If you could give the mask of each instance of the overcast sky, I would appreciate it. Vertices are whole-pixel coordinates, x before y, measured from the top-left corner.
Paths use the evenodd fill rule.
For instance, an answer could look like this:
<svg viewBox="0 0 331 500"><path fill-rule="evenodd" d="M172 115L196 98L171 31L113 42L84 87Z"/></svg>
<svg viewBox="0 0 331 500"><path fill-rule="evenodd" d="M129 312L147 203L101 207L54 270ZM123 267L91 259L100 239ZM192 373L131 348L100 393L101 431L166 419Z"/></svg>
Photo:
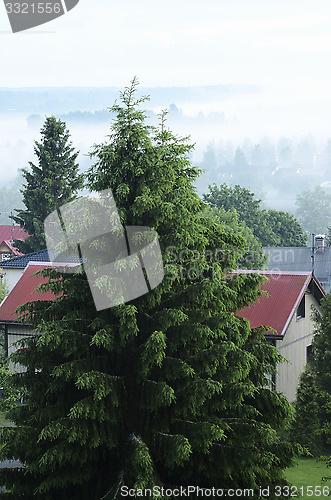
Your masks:
<svg viewBox="0 0 331 500"><path fill-rule="evenodd" d="M123 86L136 74L143 85L198 85L227 83L251 83L279 85L285 88L296 86L306 90L319 90L325 93L330 88L331 16L331 3L327 0L206 0L201 1L175 0L162 1L158 0L80 0L79 4L67 14L53 21L28 31L12 34L4 6L0 5L0 87L35 86Z"/></svg>
<svg viewBox="0 0 331 500"><path fill-rule="evenodd" d="M207 140L241 140L246 136L258 141L265 135L276 137L310 134L319 138L322 143L331 136L331 0L141 0L82 0L67 14L42 26L16 34L12 34L4 5L0 0L0 87L114 86L123 89L136 76L144 87L238 84L258 85L259 91L234 95L215 102L183 104L182 109L187 115L217 110L224 112L226 119L223 127L210 129L192 135L199 156ZM24 116L18 124L16 117L1 116L0 121L0 178L14 177L17 169L25 166L33 153L32 146L37 132L28 128ZM75 145L84 152L95 141L102 141L106 132L95 138L91 130L86 144L73 127L72 132ZM192 132L188 126L185 135Z"/></svg>
<svg viewBox="0 0 331 500"><path fill-rule="evenodd" d="M79 4L64 16L29 31L12 34L4 5L0 5L0 87L43 86L117 86L124 88L136 74L142 86L176 86L230 84L258 84L263 89L260 93L227 102L209 103L209 111L214 109L223 110L227 116L246 115L249 121L254 110L255 124L259 123L259 111L263 109L263 119L270 128L274 120L281 125L278 129L294 129L304 124L302 130L329 134L331 106L331 5L329 0L185 0L120 0L80 0ZM185 113L197 110L184 109ZM266 128L262 122L261 131ZM265 113L270 107L270 115Z"/></svg>

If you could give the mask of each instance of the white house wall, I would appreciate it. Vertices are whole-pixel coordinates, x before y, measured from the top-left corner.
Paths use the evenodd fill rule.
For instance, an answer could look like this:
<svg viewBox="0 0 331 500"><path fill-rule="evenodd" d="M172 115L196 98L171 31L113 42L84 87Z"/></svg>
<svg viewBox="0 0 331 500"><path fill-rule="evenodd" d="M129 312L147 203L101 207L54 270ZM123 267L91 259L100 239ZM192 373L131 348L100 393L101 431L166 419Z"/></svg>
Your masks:
<svg viewBox="0 0 331 500"><path fill-rule="evenodd" d="M18 346L15 345L15 342L25 338L29 335L33 334L33 330L27 326L21 325L15 325L9 324L8 327L7 341L8 351L8 356L17 350ZM20 364L15 364L10 361L9 366L10 371L21 372L25 371L25 367Z"/></svg>
<svg viewBox="0 0 331 500"><path fill-rule="evenodd" d="M283 357L287 359L289 363L282 363L277 367L278 371L276 378L276 389L281 392L293 403L296 399L296 392L299 382L300 375L304 370L307 360L307 347L311 345L315 325L311 317L312 312L311 308L312 304L320 310L318 303L311 293L305 293L305 317L297 319L295 313L289 325L283 340L276 340L276 346Z"/></svg>
<svg viewBox="0 0 331 500"><path fill-rule="evenodd" d="M12 290L22 275L25 269L21 268L3 268L3 274L5 282L9 292Z"/></svg>

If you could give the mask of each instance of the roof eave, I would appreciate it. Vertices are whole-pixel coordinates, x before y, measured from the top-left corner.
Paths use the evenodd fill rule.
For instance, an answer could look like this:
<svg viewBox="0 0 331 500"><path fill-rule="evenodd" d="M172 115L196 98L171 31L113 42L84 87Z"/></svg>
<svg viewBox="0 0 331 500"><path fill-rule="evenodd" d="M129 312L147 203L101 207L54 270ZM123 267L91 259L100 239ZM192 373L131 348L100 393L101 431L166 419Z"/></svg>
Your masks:
<svg viewBox="0 0 331 500"><path fill-rule="evenodd" d="M10 325L27 326L32 326L31 324L27 323L23 323L18 321L12 320L0 320L0 325Z"/></svg>
<svg viewBox="0 0 331 500"><path fill-rule="evenodd" d="M285 335L279 334L270 334L266 333L264 334L265 338L270 339L279 340L283 340L284 336Z"/></svg>

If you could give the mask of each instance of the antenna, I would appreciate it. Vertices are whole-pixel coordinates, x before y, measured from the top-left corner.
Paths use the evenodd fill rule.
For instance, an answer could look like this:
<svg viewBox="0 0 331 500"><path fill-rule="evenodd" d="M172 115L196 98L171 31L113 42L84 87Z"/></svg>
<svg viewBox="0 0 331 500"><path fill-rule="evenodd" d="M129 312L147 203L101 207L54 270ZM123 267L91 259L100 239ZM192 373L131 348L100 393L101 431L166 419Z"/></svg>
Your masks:
<svg viewBox="0 0 331 500"><path fill-rule="evenodd" d="M314 273L315 255L314 257L315 251L315 235L316 234L312 233L312 253L311 257L312 261L312 273Z"/></svg>

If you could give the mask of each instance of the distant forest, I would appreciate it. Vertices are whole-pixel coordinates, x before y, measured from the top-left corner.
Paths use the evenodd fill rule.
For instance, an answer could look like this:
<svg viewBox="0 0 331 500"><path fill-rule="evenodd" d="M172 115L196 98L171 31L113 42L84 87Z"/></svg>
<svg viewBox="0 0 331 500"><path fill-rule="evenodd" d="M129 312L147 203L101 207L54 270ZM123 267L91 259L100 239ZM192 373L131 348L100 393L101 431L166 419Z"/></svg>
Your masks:
<svg viewBox="0 0 331 500"><path fill-rule="evenodd" d="M42 87L40 88L0 88L0 113L6 113L10 111L17 111L21 113L47 113L51 112L57 114L66 113L71 110L93 111L110 107L119 96L120 89L116 87ZM257 85L250 85L227 84L221 85L182 87L140 87L139 94L144 95L151 95L152 106L167 106L172 102L204 102L212 100L223 100L237 95L257 93L260 89Z"/></svg>
<svg viewBox="0 0 331 500"><path fill-rule="evenodd" d="M194 162L203 172L196 183L197 193L201 196L208 191L208 186L215 183L219 186L223 183L245 187L251 190L257 198L262 200L265 208L288 211L296 215L296 198L303 192L320 186L327 196L331 196L331 138L317 139L311 136L273 138L269 137L252 138L248 137L241 139L234 136L231 140L225 139L224 131L228 131L233 123L221 110L207 113L199 112L193 117L185 114L176 102L202 102L212 99L226 100L228 96L258 92L258 88L252 86L221 85L211 87L171 88L153 89L151 107L146 113L150 125L158 125L158 115L155 109L168 109L168 127L182 136L190 134L197 147L193 155ZM46 115L54 115L67 123L69 131L73 131L73 146L80 151L79 162L82 172L88 169L91 163L88 154L97 134L104 141L112 118L107 108L118 98L118 88L64 88L46 89L0 89L0 117L5 121L8 116L13 124L12 136L7 139L5 134L0 140L0 157L2 172L18 172L17 178L0 176L1 194L0 223L10 223L8 216L15 208L21 208L21 195L19 191L22 180L19 170L28 166L28 160L33 161L33 141L37 140ZM149 94L151 89L140 88L142 95ZM20 132L16 132L16 119L20 121Z"/></svg>
<svg viewBox="0 0 331 500"><path fill-rule="evenodd" d="M204 151L202 160L198 165L206 171L201 177L197 187L200 193L205 192L209 184L214 183L219 184L224 182L249 188L266 202L272 208L294 211L294 202L298 194L317 185L321 186L327 193L331 193L331 138L319 145L313 137L306 137L295 140L284 136L275 142L265 137L255 144L248 137L240 144L229 142L209 143Z"/></svg>
<svg viewBox="0 0 331 500"><path fill-rule="evenodd" d="M282 137L276 141L266 137L254 142L248 137L238 144L234 141L210 141L204 148L201 160L195 163L204 171L196 184L199 195L207 191L209 184L226 182L233 185L237 184L250 189L265 200L266 204L272 208L282 209L293 211L295 198L299 193L319 184L326 192L331 193L331 138L323 142L318 141L313 137L307 136L299 138ZM189 130L197 132L206 126L210 127L224 124L226 119L223 113L215 112L207 114L200 113L194 117L185 115L175 104L170 104L168 114L169 126L180 131ZM107 122L111 121L111 114L106 109L94 112L84 111L77 111L59 115L60 118L68 123L69 129L71 123L89 124ZM41 125L44 117L35 113L26 119L30 125ZM152 111L147 111L150 124L157 125L158 115Z"/></svg>

